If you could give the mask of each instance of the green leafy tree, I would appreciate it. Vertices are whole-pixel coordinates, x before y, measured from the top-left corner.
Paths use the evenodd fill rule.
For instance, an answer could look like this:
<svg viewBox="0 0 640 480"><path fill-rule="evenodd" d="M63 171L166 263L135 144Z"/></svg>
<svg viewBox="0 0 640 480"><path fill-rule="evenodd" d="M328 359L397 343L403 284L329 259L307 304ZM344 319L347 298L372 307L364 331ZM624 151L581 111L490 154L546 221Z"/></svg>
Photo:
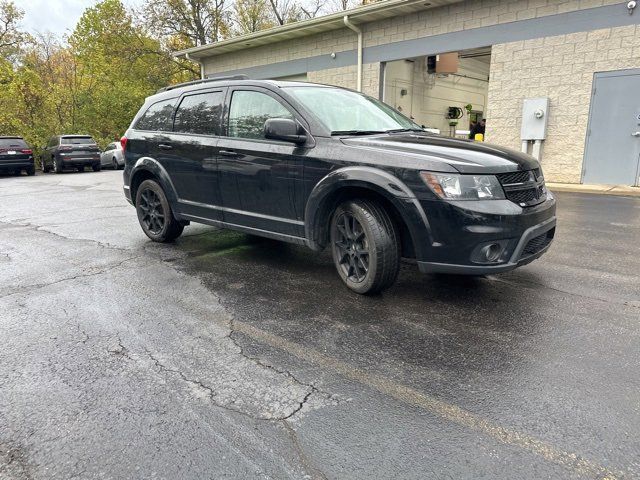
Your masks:
<svg viewBox="0 0 640 480"><path fill-rule="evenodd" d="M273 27L275 24L270 14L269 5L266 0L236 0L233 11L234 26L233 31L234 35L239 35L256 32L262 30Z"/></svg>

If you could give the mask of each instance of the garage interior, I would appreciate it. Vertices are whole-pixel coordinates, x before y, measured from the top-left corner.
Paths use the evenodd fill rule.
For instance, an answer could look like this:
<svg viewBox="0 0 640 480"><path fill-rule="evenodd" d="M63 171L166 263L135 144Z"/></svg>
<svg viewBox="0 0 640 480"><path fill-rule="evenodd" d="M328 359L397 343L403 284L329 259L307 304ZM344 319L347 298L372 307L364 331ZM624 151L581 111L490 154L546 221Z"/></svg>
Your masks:
<svg viewBox="0 0 640 480"><path fill-rule="evenodd" d="M419 124L449 136L468 137L472 125L484 118L487 104L491 53L491 46L466 51L442 53L438 55L404 59L385 63L383 71L383 100Z"/></svg>

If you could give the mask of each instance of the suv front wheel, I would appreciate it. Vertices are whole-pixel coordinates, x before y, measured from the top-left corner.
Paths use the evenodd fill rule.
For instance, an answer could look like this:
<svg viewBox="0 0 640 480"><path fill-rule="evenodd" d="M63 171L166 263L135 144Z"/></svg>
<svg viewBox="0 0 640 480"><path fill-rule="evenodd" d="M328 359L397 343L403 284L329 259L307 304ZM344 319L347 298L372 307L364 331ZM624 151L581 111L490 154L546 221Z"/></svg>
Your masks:
<svg viewBox="0 0 640 480"><path fill-rule="evenodd" d="M334 263L340 277L350 289L360 294L368 294L378 292L391 286L397 278L401 257L399 237L396 227L385 209L373 200L354 200L342 203L335 211L331 221L330 238Z"/></svg>
<svg viewBox="0 0 640 480"><path fill-rule="evenodd" d="M175 219L166 196L161 186L155 180L145 180L139 185L136 195L136 209L139 222L145 234L153 241L163 243L172 241L179 237L183 232L184 226Z"/></svg>

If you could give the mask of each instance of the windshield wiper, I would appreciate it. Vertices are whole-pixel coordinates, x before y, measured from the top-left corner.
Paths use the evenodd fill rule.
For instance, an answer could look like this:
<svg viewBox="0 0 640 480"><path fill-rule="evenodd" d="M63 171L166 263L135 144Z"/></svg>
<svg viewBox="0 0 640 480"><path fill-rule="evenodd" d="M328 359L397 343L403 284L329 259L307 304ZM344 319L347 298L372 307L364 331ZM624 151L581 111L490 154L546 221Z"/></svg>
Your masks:
<svg viewBox="0 0 640 480"><path fill-rule="evenodd" d="M332 130L331 135L369 135L386 133L385 131L367 130L343 130L341 131L333 131Z"/></svg>
<svg viewBox="0 0 640 480"><path fill-rule="evenodd" d="M386 130L385 133L391 133L410 132L424 132L424 130L419 128L400 128L398 129L394 129Z"/></svg>

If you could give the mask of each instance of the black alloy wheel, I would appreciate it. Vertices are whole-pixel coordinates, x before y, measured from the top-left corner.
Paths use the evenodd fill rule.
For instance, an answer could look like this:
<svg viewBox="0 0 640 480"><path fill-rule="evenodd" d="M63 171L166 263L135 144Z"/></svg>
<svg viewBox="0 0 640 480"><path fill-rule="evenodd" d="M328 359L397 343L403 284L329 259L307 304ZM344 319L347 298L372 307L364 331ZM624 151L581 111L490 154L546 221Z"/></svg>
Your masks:
<svg viewBox="0 0 640 480"><path fill-rule="evenodd" d="M369 270L369 250L368 241L364 229L352 213L344 211L340 214L336 220L336 233L334 241L334 245L337 251L338 263L343 273L348 280L358 283L364 280Z"/></svg>
<svg viewBox="0 0 640 480"><path fill-rule="evenodd" d="M184 226L174 218L172 211L166 196L160 185L155 180L145 180L138 188L136 195L136 209L140 225L147 236L154 241L159 242L169 242L174 240L182 234Z"/></svg>
<svg viewBox="0 0 640 480"><path fill-rule="evenodd" d="M163 208L162 203L157 193L150 189L146 189L141 192L139 207L143 214L141 220L146 227L148 231L155 235L159 235L165 227L165 217L166 213Z"/></svg>
<svg viewBox="0 0 640 480"><path fill-rule="evenodd" d="M399 270L401 254L399 234L395 225L385 208L374 200L353 200L342 203L335 211L332 217L330 231L330 239L333 258L338 274L346 285L356 293L367 294L378 292L390 287L395 281Z"/></svg>

